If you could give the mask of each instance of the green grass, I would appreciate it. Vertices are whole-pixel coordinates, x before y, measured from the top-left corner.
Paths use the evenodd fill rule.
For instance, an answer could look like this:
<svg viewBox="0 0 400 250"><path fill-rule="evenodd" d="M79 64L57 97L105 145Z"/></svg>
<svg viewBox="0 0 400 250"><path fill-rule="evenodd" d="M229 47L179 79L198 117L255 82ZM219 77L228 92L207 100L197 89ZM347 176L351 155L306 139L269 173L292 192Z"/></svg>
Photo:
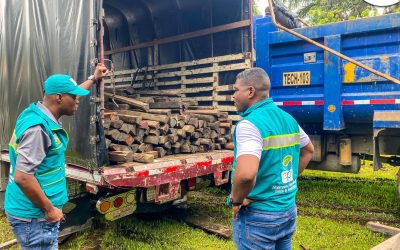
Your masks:
<svg viewBox="0 0 400 250"><path fill-rule="evenodd" d="M355 249L369 249L385 240L385 239L382 235L374 233L365 228L365 226L354 223L345 222L337 220L327 219L305 216L298 216L297 223L297 228L293 240L293 249L303 249L301 246L307 249L333 249L337 250L341 249L346 250Z"/></svg>
<svg viewBox="0 0 400 250"><path fill-rule="evenodd" d="M205 233L202 230L194 229L178 221L165 218L158 220L148 220L144 221L130 216L129 220L124 221L124 223L111 223L105 234L101 245L102 249L188 249L235 249L232 241L227 241Z"/></svg>
<svg viewBox="0 0 400 250"><path fill-rule="evenodd" d="M5 214L1 212L0 215L0 242L5 242L14 239L13 234L5 216Z"/></svg>
<svg viewBox="0 0 400 250"><path fill-rule="evenodd" d="M393 226L400 226L400 219L399 215L400 203L396 198L395 187L395 178L398 168L386 166L383 170L374 173L370 167L362 167L360 174L349 174L306 170L303 176L299 181L299 190L297 199L299 214L293 244L294 249L368 249L385 240L383 235L371 232L364 226L367 221L380 221ZM160 249L235 249L233 241L221 239L213 235L208 234L198 229L194 229L179 221L171 219L171 214L164 213L145 219L130 216L114 222L106 222L100 219L100 226L75 235L59 249L149 249L153 250ZM226 196L228 192L219 188L207 188L203 190L189 193L189 212L194 213L205 214L216 223L231 227L231 210L224 205ZM3 216L0 215L0 226L1 232L0 243L13 238L10 229Z"/></svg>

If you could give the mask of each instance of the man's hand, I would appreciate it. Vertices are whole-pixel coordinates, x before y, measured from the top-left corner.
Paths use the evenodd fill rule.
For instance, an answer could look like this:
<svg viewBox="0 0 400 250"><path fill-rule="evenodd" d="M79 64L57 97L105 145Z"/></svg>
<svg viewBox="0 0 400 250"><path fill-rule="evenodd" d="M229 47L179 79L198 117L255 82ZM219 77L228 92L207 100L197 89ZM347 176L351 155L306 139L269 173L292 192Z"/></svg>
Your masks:
<svg viewBox="0 0 400 250"><path fill-rule="evenodd" d="M93 75L94 75L96 81L99 81L103 79L103 77L107 76L109 72L109 71L105 65L101 63L98 63L96 67L95 71Z"/></svg>
<svg viewBox="0 0 400 250"><path fill-rule="evenodd" d="M232 205L232 217L235 221L236 220L238 219L237 215L240 210L242 206L243 205Z"/></svg>
<svg viewBox="0 0 400 250"><path fill-rule="evenodd" d="M53 206L50 210L46 211L45 212L45 219L50 223L54 224L58 222L59 221L64 220L64 216L62 210L59 209Z"/></svg>
<svg viewBox="0 0 400 250"><path fill-rule="evenodd" d="M233 204L232 209L232 217L236 220L238 219L237 215L242 206L247 206L254 201L247 198L246 197L241 205L234 206Z"/></svg>
<svg viewBox="0 0 400 250"><path fill-rule="evenodd" d="M53 206L51 202L44 193L34 175L27 174L17 169L15 169L14 179L16 183L25 195L37 206L45 213L45 219L51 223L55 223L65 218L61 210Z"/></svg>

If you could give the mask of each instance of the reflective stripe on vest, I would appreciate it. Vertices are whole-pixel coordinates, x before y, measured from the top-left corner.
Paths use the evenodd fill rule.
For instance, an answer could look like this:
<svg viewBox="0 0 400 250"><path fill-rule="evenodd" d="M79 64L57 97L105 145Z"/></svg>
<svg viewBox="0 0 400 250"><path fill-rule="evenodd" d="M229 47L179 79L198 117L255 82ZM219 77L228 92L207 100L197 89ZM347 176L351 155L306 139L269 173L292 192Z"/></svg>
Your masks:
<svg viewBox="0 0 400 250"><path fill-rule="evenodd" d="M300 145L300 133L293 133L291 134L287 134L270 136L263 138L263 150L267 150L284 148L293 146L298 145Z"/></svg>
<svg viewBox="0 0 400 250"><path fill-rule="evenodd" d="M15 129L13 133L13 134L9 143L9 146L13 148L16 153L17 154L18 154L17 149L17 147L20 145L16 142L16 138Z"/></svg>

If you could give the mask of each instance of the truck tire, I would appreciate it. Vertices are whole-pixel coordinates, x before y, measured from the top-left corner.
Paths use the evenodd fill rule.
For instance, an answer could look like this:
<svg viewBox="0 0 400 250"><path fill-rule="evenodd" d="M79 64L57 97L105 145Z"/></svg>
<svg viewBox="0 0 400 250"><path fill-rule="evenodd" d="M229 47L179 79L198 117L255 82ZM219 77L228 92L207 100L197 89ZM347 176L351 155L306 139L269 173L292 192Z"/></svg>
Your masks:
<svg viewBox="0 0 400 250"><path fill-rule="evenodd" d="M165 211L173 207L172 202L168 202L168 203L161 204L147 203L138 203L137 206L136 210L134 213L134 214L139 215L149 214L160 213Z"/></svg>
<svg viewBox="0 0 400 250"><path fill-rule="evenodd" d="M307 165L307 169L319 170L328 171L340 172L351 173L358 173L361 167L361 161L359 156L355 155L352 156L352 165L350 166L344 166L340 164L340 159L338 158L340 157L335 154L327 154L326 158L324 161L320 162L310 162L308 166Z"/></svg>

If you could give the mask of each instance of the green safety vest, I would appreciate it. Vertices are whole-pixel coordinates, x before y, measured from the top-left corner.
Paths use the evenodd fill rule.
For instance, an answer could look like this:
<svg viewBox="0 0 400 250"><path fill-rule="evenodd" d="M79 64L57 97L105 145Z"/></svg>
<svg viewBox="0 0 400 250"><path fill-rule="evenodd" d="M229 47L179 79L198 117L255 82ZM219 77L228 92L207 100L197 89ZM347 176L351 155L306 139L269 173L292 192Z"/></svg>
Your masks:
<svg viewBox="0 0 400 250"><path fill-rule="evenodd" d="M270 211L285 211L295 206L295 198L297 190L297 182L300 152L300 135L299 126L293 117L275 105L272 99L268 98L255 104L242 113L243 120L248 120L258 129L263 139L263 147L258 172L256 176L256 183L254 187L247 197L255 201L249 205L259 210ZM234 139L234 160L231 177L233 183L233 179L236 166L236 129L233 135Z"/></svg>
<svg viewBox="0 0 400 250"><path fill-rule="evenodd" d="M9 145L9 150L11 167L10 171L9 180L6 190L5 201L5 209L7 213L14 216L24 218L44 218L45 216L43 211L29 200L14 181L15 168L18 153L17 148L20 138L27 129L37 125L41 125L48 135L51 140L51 145L47 152L46 156L42 162L38 167L34 175L43 191L55 207L61 209L68 200L68 196L66 184L65 169L65 152L67 148L69 139L66 131L58 124L52 120L35 105L37 104L32 104L20 114L17 120L15 129Z"/></svg>

